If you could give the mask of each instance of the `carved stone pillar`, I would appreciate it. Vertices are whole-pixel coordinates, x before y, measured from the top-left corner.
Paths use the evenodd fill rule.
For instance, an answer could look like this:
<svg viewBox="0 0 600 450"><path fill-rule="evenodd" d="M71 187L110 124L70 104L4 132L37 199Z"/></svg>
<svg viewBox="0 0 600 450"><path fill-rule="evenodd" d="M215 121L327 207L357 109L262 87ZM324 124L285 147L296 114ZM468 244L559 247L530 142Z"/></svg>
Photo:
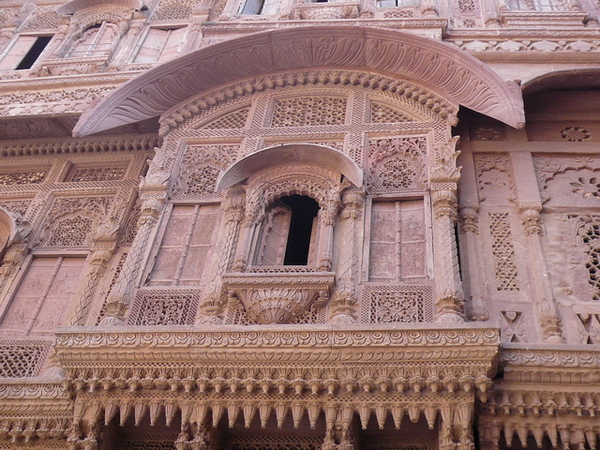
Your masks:
<svg viewBox="0 0 600 450"><path fill-rule="evenodd" d="M529 207L521 208L521 217L525 233L527 237L528 249L527 256L529 260L529 266L535 268L531 273L535 295L535 301L534 306L540 329L541 337L544 342L553 343L563 343L564 339L562 333L560 321L551 287L549 283L548 270L545 257L542 250L541 237L543 233L543 228L541 222L541 206L539 207Z"/></svg>
<svg viewBox="0 0 600 450"><path fill-rule="evenodd" d="M99 282L106 271L109 262L114 253L117 243L118 224L114 218L110 218L112 219L102 227L99 228L95 236L88 267L84 276L84 280L75 295L76 302L71 315L70 326L76 326L84 325L90 307Z"/></svg>
<svg viewBox="0 0 600 450"><path fill-rule="evenodd" d="M338 230L341 238L338 243L340 250L336 267L337 291L334 299L331 304L331 323L354 323L356 319L356 311L355 306L357 302L355 287L356 281L359 276L358 260L359 244L362 234L359 233L359 223L361 218L365 194L359 191L349 190L344 193L342 202L343 206L339 221Z"/></svg>
<svg viewBox="0 0 600 450"><path fill-rule="evenodd" d="M321 213L321 229L319 235L318 252L318 261L317 266L319 271L327 272L331 271L333 256L332 257L333 234L339 206L337 202L332 201L328 204L327 204Z"/></svg>
<svg viewBox="0 0 600 450"><path fill-rule="evenodd" d="M454 149L459 138L454 138L437 150L437 164L431 171L430 175L431 187L430 185L433 211L433 231L434 271L436 290L436 304L437 322L460 322L464 321L463 307L464 299L460 277L455 231L455 225L457 218L457 184L460 177L460 168L456 168L456 159L459 153Z"/></svg>
<svg viewBox="0 0 600 450"><path fill-rule="evenodd" d="M200 312L199 323L220 323L219 315L222 306L221 295L221 276L230 269L239 237L244 207L244 196L237 192L231 191L226 198L224 205L224 220L218 237L216 246L220 251L213 260L211 268L208 275L209 283L206 289L206 292L200 306Z"/></svg>
<svg viewBox="0 0 600 450"><path fill-rule="evenodd" d="M489 320L489 313L484 299L485 295L482 289L482 274L480 270L484 263L479 259L483 252L480 248L478 214L478 207L466 206L459 209L459 231L462 237L462 243L461 247L464 251L461 255L468 266L470 299L470 316L472 320L481 321Z"/></svg>
<svg viewBox="0 0 600 450"><path fill-rule="evenodd" d="M133 291L140 274L144 257L149 246L151 236L160 215L164 208L167 197L167 182L169 175L163 167L153 161L149 161L150 169L147 175L140 184L140 191L141 209L137 232L118 278L108 297L106 308L106 313L99 326L114 326L123 325L126 308L130 304Z"/></svg>

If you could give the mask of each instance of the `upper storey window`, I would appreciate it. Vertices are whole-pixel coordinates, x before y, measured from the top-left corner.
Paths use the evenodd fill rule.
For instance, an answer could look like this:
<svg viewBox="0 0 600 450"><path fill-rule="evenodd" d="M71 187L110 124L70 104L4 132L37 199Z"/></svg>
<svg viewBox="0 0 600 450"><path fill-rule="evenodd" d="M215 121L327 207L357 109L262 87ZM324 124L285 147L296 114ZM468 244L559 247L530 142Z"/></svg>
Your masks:
<svg viewBox="0 0 600 450"><path fill-rule="evenodd" d="M509 0L509 9L516 11L566 11L569 9L568 6L567 1L563 0Z"/></svg>
<svg viewBox="0 0 600 450"><path fill-rule="evenodd" d="M65 58L100 57L105 57L109 56L118 37L118 27L116 24L104 21L102 23L91 26L84 31L79 38L75 40L65 53Z"/></svg>
<svg viewBox="0 0 600 450"><path fill-rule="evenodd" d="M18 36L7 49L0 60L0 69L13 70L19 70L30 69L37 60L52 38L52 36Z"/></svg>
<svg viewBox="0 0 600 450"><path fill-rule="evenodd" d="M240 11L240 15L273 15L277 13L278 9L278 2L274 0L246 0L243 4Z"/></svg>
<svg viewBox="0 0 600 450"><path fill-rule="evenodd" d="M257 260L257 265L314 265L316 231L318 227L317 216L319 209L318 203L312 197L296 195L286 196L271 204L267 209L263 223L262 235Z"/></svg>
<svg viewBox="0 0 600 450"><path fill-rule="evenodd" d="M383 8L392 7L409 7L418 6L421 2L418 0L377 0L377 7Z"/></svg>
<svg viewBox="0 0 600 450"><path fill-rule="evenodd" d="M165 29L155 28L150 28L138 50L133 61L135 63L150 63L167 61L175 57L181 50L185 41L187 27L182 27L178 28L169 28Z"/></svg>

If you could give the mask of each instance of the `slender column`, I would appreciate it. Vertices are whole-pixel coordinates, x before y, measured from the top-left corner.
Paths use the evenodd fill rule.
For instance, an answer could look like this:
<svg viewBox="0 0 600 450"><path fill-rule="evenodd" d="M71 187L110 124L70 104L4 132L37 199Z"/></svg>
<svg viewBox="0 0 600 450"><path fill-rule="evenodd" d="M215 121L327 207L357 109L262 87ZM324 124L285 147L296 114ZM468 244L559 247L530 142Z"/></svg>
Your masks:
<svg viewBox="0 0 600 450"><path fill-rule="evenodd" d="M355 306L357 302L355 284L359 277L358 258L360 236L358 232L358 227L364 204L364 192L349 190L344 193L342 202L343 206L338 227L341 237L339 244L340 251L336 268L337 290L335 297L331 304L331 323L354 323L356 319L356 311Z"/></svg>
<svg viewBox="0 0 600 450"><path fill-rule="evenodd" d="M150 169L147 175L142 181L140 185L141 212L138 222L138 229L120 274L108 297L105 315L99 326L114 326L123 325L125 311L131 302L134 288L139 278L144 257L149 246L151 236L160 215L164 208L167 197L167 182L169 175L165 169L155 162L150 161Z"/></svg>
<svg viewBox="0 0 600 450"><path fill-rule="evenodd" d="M230 192L225 200L224 209L224 222L215 247L221 251L215 255L208 277L209 283L206 289L206 293L200 306L200 316L197 322L205 324L217 324L221 322L219 318L223 302L221 298L221 283L222 275L227 272L232 264L236 246L240 233L241 223L244 216L243 211L244 197L238 193L232 193Z"/></svg>
<svg viewBox="0 0 600 450"><path fill-rule="evenodd" d="M336 221L336 218L339 207L338 201L330 201L323 209L321 217L321 228L319 238L319 243L318 247L319 251L318 258L318 270L327 272L331 271L332 263L332 255L333 233Z"/></svg>
<svg viewBox="0 0 600 450"><path fill-rule="evenodd" d="M437 322L464 322L463 306L464 300L460 278L457 249L454 226L457 219L457 183L460 177L460 168L456 168L456 159L459 153L454 149L459 138L454 138L437 150L437 161L438 165L432 168L430 175L433 213L434 270L436 290L436 304Z"/></svg>

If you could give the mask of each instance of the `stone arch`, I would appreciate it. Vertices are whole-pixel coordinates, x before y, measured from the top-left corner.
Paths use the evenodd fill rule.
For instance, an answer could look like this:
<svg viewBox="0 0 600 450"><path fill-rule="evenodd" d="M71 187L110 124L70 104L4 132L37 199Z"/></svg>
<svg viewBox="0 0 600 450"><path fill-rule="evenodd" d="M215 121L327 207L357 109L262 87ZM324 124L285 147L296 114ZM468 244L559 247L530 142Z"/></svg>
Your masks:
<svg viewBox="0 0 600 450"><path fill-rule="evenodd" d="M230 187L244 180L257 171L275 167L285 162L293 162L299 164L311 164L338 172L343 175L357 187L361 187L363 182L363 174L357 164L344 154L327 146L315 144L287 144L266 148L246 156L238 161L219 176L216 187L217 191Z"/></svg>
<svg viewBox="0 0 600 450"><path fill-rule="evenodd" d="M83 114L74 130L74 135L83 136L161 115L178 104L200 93L242 80L249 80L268 74L323 68L332 69L359 70L414 82L448 100L504 122L514 127L522 127L524 123L523 105L520 90L515 83L504 81L487 66L472 56L447 44L395 30L348 26L322 26L316 34L314 27L269 31L209 46L166 63L139 76L109 94L96 107Z"/></svg>

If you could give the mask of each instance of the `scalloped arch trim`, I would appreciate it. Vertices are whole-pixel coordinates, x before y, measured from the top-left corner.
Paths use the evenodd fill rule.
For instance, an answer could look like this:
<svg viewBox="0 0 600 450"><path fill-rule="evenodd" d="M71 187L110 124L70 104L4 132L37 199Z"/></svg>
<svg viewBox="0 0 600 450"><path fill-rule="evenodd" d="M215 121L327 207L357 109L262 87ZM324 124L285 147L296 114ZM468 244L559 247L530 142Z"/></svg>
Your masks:
<svg viewBox="0 0 600 450"><path fill-rule="evenodd" d="M119 87L81 117L74 130L75 136L84 136L161 115L177 105L203 92L238 81L274 73L306 69L339 69L369 71L394 78L408 80L433 91L442 97L517 128L522 127L525 121L521 91L515 83L505 81L483 63L467 53L442 42L394 30L344 26L319 26L269 31L231 40L201 49L166 63L143 74Z"/></svg>
<svg viewBox="0 0 600 450"><path fill-rule="evenodd" d="M232 186L242 181L258 171L289 163L299 163L319 166L342 174L357 187L361 187L363 182L362 172L355 162L342 153L327 146L316 144L282 144L257 151L242 158L219 176L216 187L217 192Z"/></svg>

